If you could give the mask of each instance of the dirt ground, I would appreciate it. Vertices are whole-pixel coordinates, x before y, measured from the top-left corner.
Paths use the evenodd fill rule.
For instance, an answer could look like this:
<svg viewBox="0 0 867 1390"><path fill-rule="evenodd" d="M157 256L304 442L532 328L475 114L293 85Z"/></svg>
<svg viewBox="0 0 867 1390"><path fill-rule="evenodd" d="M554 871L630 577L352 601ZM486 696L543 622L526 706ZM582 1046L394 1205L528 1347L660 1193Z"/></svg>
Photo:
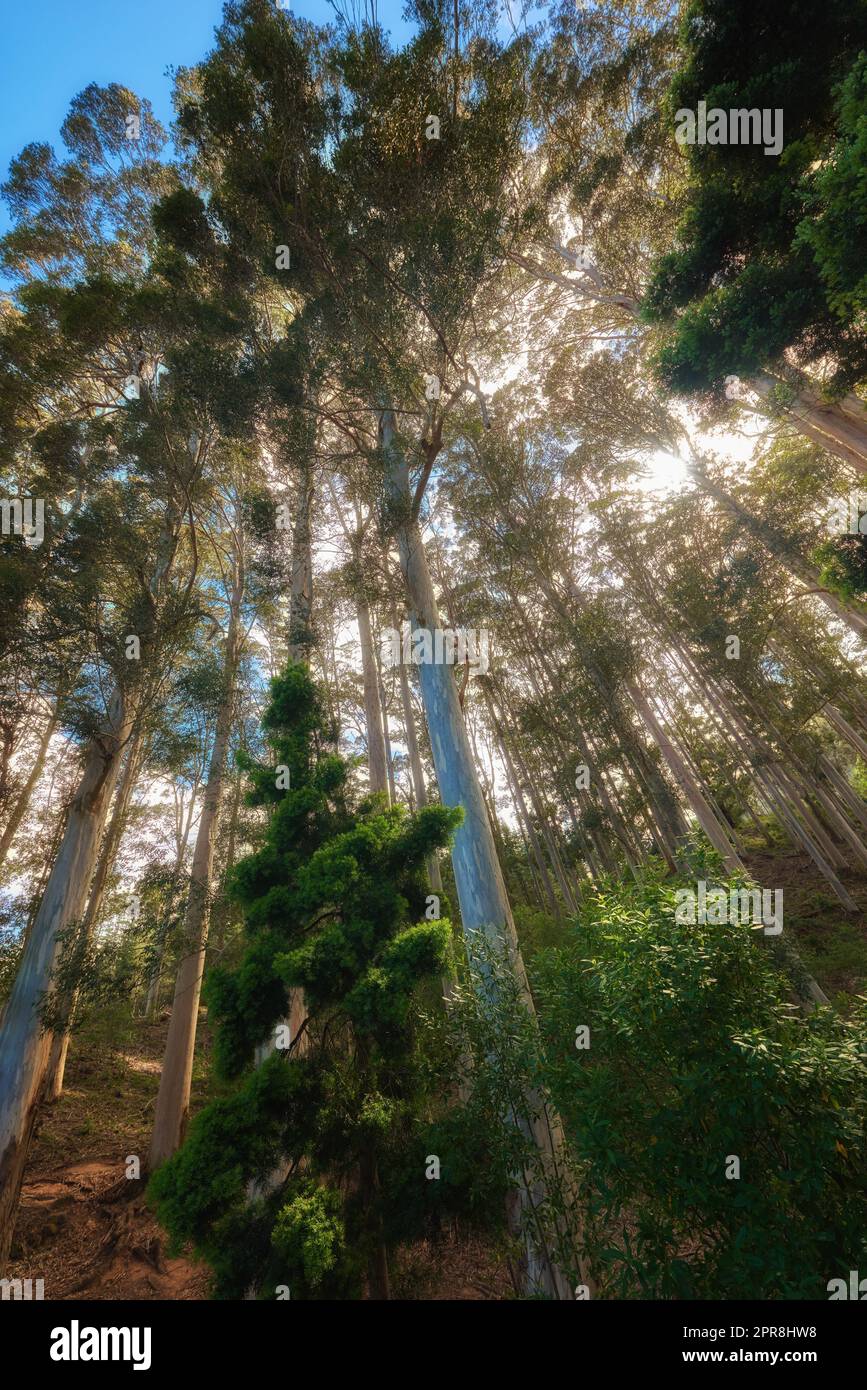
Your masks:
<svg viewBox="0 0 867 1390"><path fill-rule="evenodd" d="M784 928L808 968L834 1004L843 1011L852 996L867 993L867 881L862 874L843 869L839 871L839 878L862 910L858 913L848 912L835 896L820 872L803 853L777 851L772 853L748 852L742 858L759 885L765 888L783 890Z"/></svg>
<svg viewBox="0 0 867 1390"><path fill-rule="evenodd" d="M156 1024L124 1025L122 1039L82 1034L73 1037L63 1097L43 1108L25 1177L8 1278L43 1279L45 1300L197 1300L209 1298L209 1270L188 1258L167 1256L165 1236L137 1188L126 1177L129 1158L146 1155L168 1018ZM400 1253L391 1272L395 1297L413 1300L489 1300L512 1296L507 1264L478 1240L453 1230L437 1245L422 1243ZM205 1066L210 1040L203 1024L194 1077L193 1110L203 1103Z"/></svg>

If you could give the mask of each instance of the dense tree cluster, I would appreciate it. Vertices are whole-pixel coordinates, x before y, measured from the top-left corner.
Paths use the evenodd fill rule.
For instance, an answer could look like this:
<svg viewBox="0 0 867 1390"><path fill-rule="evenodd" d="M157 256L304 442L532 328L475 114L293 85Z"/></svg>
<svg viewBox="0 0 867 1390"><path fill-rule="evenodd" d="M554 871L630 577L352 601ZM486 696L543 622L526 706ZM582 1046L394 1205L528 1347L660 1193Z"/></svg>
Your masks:
<svg viewBox="0 0 867 1390"><path fill-rule="evenodd" d="M62 1096L67 1050L120 1000L129 1022L168 1023L149 1152L150 1200L174 1242L205 1257L219 1297L389 1298L403 1252L457 1224L485 1231L524 1296L816 1298L865 1256L863 989L867 973L867 572L864 150L867 38L864 4L830 0L817 27L804 4L563 0L510 23L486 0L413 0L411 37L399 48L370 13L315 26L270 0L228 0L210 52L176 75L172 141L142 97L117 85L89 87L73 100L57 149L33 143L13 161L4 189L13 224L0 243L0 874L0 1267L9 1260L21 1186L41 1107ZM679 113L782 112L782 144L678 141ZM679 918L677 894L782 892L784 921ZM205 1030L217 1096L189 1119Z"/></svg>

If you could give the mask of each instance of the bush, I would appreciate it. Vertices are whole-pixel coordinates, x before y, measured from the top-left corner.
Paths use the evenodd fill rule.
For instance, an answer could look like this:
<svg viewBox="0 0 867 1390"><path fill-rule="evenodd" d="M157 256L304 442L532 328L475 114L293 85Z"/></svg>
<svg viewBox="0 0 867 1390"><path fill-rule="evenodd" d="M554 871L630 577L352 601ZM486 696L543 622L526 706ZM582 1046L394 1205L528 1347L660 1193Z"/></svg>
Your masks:
<svg viewBox="0 0 867 1390"><path fill-rule="evenodd" d="M586 905L569 944L536 957L533 974L545 1047L544 1076L584 1174L582 1196L593 1269L602 1293L612 1297L751 1298L827 1298L826 1281L865 1265L867 1193L864 1174L867 1055L864 1001L846 1021L827 1008L804 1018L787 998L787 985L749 926L677 924L674 919L674 886L649 879L603 892ZM589 1048L576 1047L577 1026L589 1027Z"/></svg>

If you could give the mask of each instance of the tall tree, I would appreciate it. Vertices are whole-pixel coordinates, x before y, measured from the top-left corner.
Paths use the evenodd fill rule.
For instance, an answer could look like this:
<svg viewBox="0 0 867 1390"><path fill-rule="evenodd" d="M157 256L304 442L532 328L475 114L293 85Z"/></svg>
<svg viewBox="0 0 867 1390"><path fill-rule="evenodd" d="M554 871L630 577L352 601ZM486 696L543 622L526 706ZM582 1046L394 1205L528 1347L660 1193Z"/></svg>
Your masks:
<svg viewBox="0 0 867 1390"><path fill-rule="evenodd" d="M217 1053L225 1073L243 1078L237 1094L208 1108L194 1123L188 1143L151 1183L161 1214L176 1238L191 1238L211 1262L224 1295L242 1296L251 1283L269 1296L283 1283L299 1298L348 1296L365 1270L370 1298L390 1297L385 1228L389 1198L380 1187L380 1166L397 1144L408 1139L423 1089L423 1071L413 1051L410 1003L418 984L444 967L449 953L449 923L425 920L424 857L446 840L460 813L430 806L413 817L368 800L353 812L347 804L347 765L329 749L321 700L305 666L291 665L273 684L265 722L275 763L253 769L257 798L274 808L264 848L238 865L235 882L247 916L250 946L238 973L215 972L209 994L218 1019ZM281 1041L276 1055L243 1079L257 1045L281 1026L288 986L304 991L306 1050L297 1057L298 1036ZM279 1182L271 1180L277 1159L284 1164Z"/></svg>

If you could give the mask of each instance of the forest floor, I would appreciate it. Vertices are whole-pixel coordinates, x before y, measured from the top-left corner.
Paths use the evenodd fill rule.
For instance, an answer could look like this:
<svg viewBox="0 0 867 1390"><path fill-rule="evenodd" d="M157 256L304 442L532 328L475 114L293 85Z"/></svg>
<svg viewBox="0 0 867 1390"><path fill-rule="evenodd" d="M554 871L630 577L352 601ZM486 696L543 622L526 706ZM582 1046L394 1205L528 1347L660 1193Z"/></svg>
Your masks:
<svg viewBox="0 0 867 1390"><path fill-rule="evenodd" d="M199 1300L209 1298L209 1272L203 1264L166 1254L166 1238L139 1189L128 1189L126 1173L128 1157L147 1153L169 1016L157 1022L131 1021L118 1008L113 1018L82 1029L72 1038L63 1096L42 1110L26 1171L8 1278L43 1279L45 1300ZM476 1237L453 1231L435 1245L424 1242L401 1252L392 1271L393 1297L414 1300L490 1300L510 1297L511 1286L505 1261ZM203 1015L200 1023L193 1080L192 1111L199 1109L212 1095L206 1085L211 1038Z"/></svg>
<svg viewBox="0 0 867 1390"><path fill-rule="evenodd" d="M130 1156L146 1157L169 1015L154 1023L131 1019L119 1004L111 1013L74 1034L63 1097L41 1112L26 1174L9 1278L43 1279L46 1299L120 1300L195 1300L208 1298L209 1277L206 1267L182 1256L168 1256L165 1237L139 1189L127 1188L126 1168ZM845 913L809 860L796 853L755 851L744 858L761 886L784 889L784 924L807 966L839 1009L850 997L867 992L867 880L857 874L840 875L863 910L857 915ZM487 1243L456 1228L435 1244L424 1242L401 1252L393 1268L393 1293L396 1298L416 1300L492 1300L513 1297L505 1259ZM203 1014L197 1045L191 1101L194 1112L215 1094L208 1080L211 1037Z"/></svg>
<svg viewBox="0 0 867 1390"><path fill-rule="evenodd" d="M207 1298L208 1270L185 1259L165 1255L165 1238L139 1190L125 1191L128 1157L146 1158L168 1022L131 1021L115 1009L113 1015L72 1035L63 1096L42 1109L26 1172L8 1277L43 1279L46 1300L197 1299ZM203 1064L210 1042L207 1027L201 1029L194 1076L195 1102L201 1105Z"/></svg>
<svg viewBox="0 0 867 1390"><path fill-rule="evenodd" d="M764 888L783 889L784 932L789 933L806 967L838 1008L845 1010L847 1001L856 995L867 993L867 878L862 874L841 869L838 876L862 910L857 914L847 912L835 896L819 871L803 853L776 850L772 852L753 851L744 854L743 859L758 884Z"/></svg>

